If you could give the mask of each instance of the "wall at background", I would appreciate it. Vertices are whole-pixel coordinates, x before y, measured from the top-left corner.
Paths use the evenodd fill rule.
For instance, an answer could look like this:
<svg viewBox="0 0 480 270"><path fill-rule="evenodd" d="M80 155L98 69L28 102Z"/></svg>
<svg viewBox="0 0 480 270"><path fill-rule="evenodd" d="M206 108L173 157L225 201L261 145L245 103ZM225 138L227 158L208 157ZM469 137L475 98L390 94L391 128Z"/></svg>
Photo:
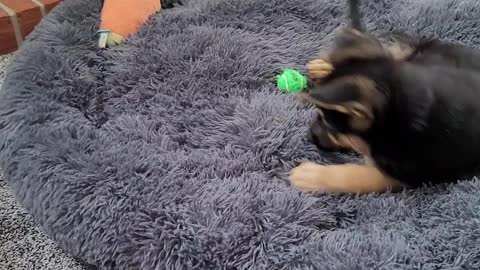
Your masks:
<svg viewBox="0 0 480 270"><path fill-rule="evenodd" d="M0 0L0 55L9 53L15 51L21 44L27 35L31 32L44 16L58 4L62 0Z"/></svg>

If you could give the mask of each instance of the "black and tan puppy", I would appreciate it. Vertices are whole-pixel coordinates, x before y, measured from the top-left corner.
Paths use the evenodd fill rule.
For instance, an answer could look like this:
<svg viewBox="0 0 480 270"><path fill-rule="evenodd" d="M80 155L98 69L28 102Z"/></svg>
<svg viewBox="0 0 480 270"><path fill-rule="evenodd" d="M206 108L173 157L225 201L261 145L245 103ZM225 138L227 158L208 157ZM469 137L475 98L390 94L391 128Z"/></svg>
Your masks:
<svg viewBox="0 0 480 270"><path fill-rule="evenodd" d="M427 182L434 183L453 181L476 172L480 165L480 52L467 47L435 40L423 40L397 35L396 42L385 45L378 39L361 31L347 29L337 35L333 49L324 59L313 60L308 66L310 80L315 82L305 97L319 109L319 114L311 129L311 136L315 144L321 148L349 147L342 138L354 137L359 138L369 147L369 160L368 164L321 165L312 163L304 163L290 171L290 180L293 185L303 191L346 193L358 193L381 192L401 186L415 187Z"/></svg>

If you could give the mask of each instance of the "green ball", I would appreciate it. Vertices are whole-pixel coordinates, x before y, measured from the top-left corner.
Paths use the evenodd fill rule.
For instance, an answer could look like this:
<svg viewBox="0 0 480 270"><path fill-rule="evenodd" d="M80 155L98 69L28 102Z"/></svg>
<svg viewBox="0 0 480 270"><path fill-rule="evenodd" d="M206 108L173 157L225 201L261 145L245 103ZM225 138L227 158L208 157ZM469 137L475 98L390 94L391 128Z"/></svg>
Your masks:
<svg viewBox="0 0 480 270"><path fill-rule="evenodd" d="M288 93L295 93L300 92L306 89L307 87L307 80L305 76L304 76L299 72L295 70L291 69L285 69L282 74L278 75L277 78L277 86L279 89Z"/></svg>

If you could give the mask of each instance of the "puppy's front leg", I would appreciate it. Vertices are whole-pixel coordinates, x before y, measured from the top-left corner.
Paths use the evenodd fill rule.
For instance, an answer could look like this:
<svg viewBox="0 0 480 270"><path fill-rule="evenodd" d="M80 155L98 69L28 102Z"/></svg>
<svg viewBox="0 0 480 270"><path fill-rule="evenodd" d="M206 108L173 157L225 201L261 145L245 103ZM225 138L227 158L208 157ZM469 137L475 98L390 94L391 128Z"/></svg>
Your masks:
<svg viewBox="0 0 480 270"><path fill-rule="evenodd" d="M302 191L307 192L336 193L354 193L358 194L373 193L381 193L396 188L400 187L400 184L395 180L385 175L375 167L371 165L348 164L340 165L321 165L310 162L306 162L291 170L289 178L292 185Z"/></svg>
<svg viewBox="0 0 480 270"><path fill-rule="evenodd" d="M323 59L318 58L320 59L315 59L307 63L307 75L310 80L318 82L319 81L327 77L332 73L334 68L333 68L332 64Z"/></svg>

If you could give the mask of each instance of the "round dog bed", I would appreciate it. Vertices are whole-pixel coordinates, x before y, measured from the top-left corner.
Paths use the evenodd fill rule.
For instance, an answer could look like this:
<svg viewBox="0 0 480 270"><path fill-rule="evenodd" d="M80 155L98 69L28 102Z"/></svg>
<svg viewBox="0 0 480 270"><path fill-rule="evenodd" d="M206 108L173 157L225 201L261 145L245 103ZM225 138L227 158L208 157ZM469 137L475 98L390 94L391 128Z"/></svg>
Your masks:
<svg viewBox="0 0 480 270"><path fill-rule="evenodd" d="M304 159L323 163L348 161L352 156L320 152L304 138L313 113L293 97L277 93L273 77L282 67L301 68L320 48L327 46L334 30L344 22L344 0L191 0L155 15L141 31L119 47L104 51L97 49L95 34L101 4L99 0L78 0L65 2L45 19L18 52L6 78L0 97L0 164L4 175L18 199L50 236L68 252L85 262L106 269L479 269L480 208L479 183L475 179L441 187L431 187L394 194L359 196L313 196L297 192L285 181L288 170ZM404 30L460 41L470 45L479 44L480 9L475 0L456 0L363 1L371 31Z"/></svg>

